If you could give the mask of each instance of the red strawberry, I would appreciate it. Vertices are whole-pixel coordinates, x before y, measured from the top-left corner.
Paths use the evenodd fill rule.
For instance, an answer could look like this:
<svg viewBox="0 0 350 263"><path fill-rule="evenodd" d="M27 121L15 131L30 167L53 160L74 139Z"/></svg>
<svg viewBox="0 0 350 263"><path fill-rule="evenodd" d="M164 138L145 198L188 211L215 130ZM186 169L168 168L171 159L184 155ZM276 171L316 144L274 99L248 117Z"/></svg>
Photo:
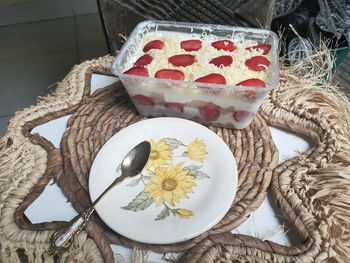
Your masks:
<svg viewBox="0 0 350 263"><path fill-rule="evenodd" d="M232 41L228 40L221 40L211 43L212 46L218 50L231 51L231 52L235 50L236 48L235 44Z"/></svg>
<svg viewBox="0 0 350 263"><path fill-rule="evenodd" d="M209 63L212 64L213 64L218 67L222 66L225 67L229 66L231 65L233 61L232 57L227 55L222 55L224 56L219 56L212 59L211 59Z"/></svg>
<svg viewBox="0 0 350 263"><path fill-rule="evenodd" d="M202 45L202 44L201 40L185 40L180 43L181 49L184 49L186 51L196 51L200 49L201 49Z"/></svg>
<svg viewBox="0 0 350 263"><path fill-rule="evenodd" d="M147 54L144 55L137 59L137 60L134 64L135 67L143 67L150 64L152 62L153 58L151 55Z"/></svg>
<svg viewBox="0 0 350 263"><path fill-rule="evenodd" d="M233 113L233 117L237 122L241 122L249 120L252 116L253 118L254 112L246 111L237 111Z"/></svg>
<svg viewBox="0 0 350 263"><path fill-rule="evenodd" d="M158 78L168 79L175 80L184 80L185 76L183 72L179 70L167 69L164 69L160 70L155 73L155 77Z"/></svg>
<svg viewBox="0 0 350 263"><path fill-rule="evenodd" d="M151 98L147 96L143 95L135 95L131 97L133 98L131 99L135 102L133 103L138 103L138 104L154 106L155 105L155 101Z"/></svg>
<svg viewBox="0 0 350 263"><path fill-rule="evenodd" d="M123 74L135 75L140 76L142 76L149 77L147 68L141 67L133 67L128 70L123 72Z"/></svg>
<svg viewBox="0 0 350 263"><path fill-rule="evenodd" d="M266 57L262 56L255 56L250 58L245 61L245 65L251 70L256 71L265 71L266 69L270 64L270 62Z"/></svg>
<svg viewBox="0 0 350 263"><path fill-rule="evenodd" d="M226 79L221 74L213 73L199 78L194 81L197 82L206 83L221 84L226 84Z"/></svg>
<svg viewBox="0 0 350 263"><path fill-rule="evenodd" d="M164 104L165 108L166 108L173 111L179 112L183 112L184 105L180 103L168 102L167 102Z"/></svg>
<svg viewBox="0 0 350 263"><path fill-rule="evenodd" d="M266 87L266 86L265 82L261 80L256 78L251 78L253 79L248 79L240 82L235 85L239 86L243 86L258 87Z"/></svg>
<svg viewBox="0 0 350 263"><path fill-rule="evenodd" d="M146 44L143 48L143 52L147 52L152 49L162 49L164 46L164 42L160 40L153 40Z"/></svg>
<svg viewBox="0 0 350 263"><path fill-rule="evenodd" d="M213 103L210 102L199 108L199 110L203 120L206 121L214 121L218 119L220 115L220 108L216 105Z"/></svg>
<svg viewBox="0 0 350 263"><path fill-rule="evenodd" d="M186 54L181 54L179 55L175 55L171 57L168 58L168 62L175 66L180 66L185 67L191 65L195 62L196 59L195 56Z"/></svg>
<svg viewBox="0 0 350 263"><path fill-rule="evenodd" d="M264 55L268 54L271 48L271 45L269 44L259 44L254 46L248 47L247 46L246 50L250 50L250 51L254 49L262 49L263 51L263 55Z"/></svg>

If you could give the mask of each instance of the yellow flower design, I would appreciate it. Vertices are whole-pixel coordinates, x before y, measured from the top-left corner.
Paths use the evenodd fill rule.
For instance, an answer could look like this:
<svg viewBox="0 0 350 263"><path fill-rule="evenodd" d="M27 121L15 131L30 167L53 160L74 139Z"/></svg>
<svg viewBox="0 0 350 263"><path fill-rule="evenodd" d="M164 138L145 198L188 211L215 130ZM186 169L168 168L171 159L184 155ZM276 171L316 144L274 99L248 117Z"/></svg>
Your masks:
<svg viewBox="0 0 350 263"><path fill-rule="evenodd" d="M151 151L150 156L148 162L146 166L146 169L150 169L152 167L158 168L161 165L167 163L167 162L172 160L172 157L173 153L170 146L162 141L158 141L149 140L149 141L151 145Z"/></svg>
<svg viewBox="0 0 350 263"><path fill-rule="evenodd" d="M154 169L156 170L152 173L150 179L145 186L144 190L150 197L154 199L156 206L160 206L161 204L166 203L171 206L175 206L182 198L188 198L188 193L193 192L192 187L197 185L192 176L188 176L189 170L183 170L183 162L176 165L169 164L168 166L164 167L161 166Z"/></svg>
<svg viewBox="0 0 350 263"><path fill-rule="evenodd" d="M193 212L189 210L185 209L177 209L176 212L177 215L183 218L191 218L189 217L193 216Z"/></svg>
<svg viewBox="0 0 350 263"><path fill-rule="evenodd" d="M202 139L199 139L197 138L191 142L187 147L187 151L188 157L192 160L203 162L206 158L208 153L206 149L206 146Z"/></svg>

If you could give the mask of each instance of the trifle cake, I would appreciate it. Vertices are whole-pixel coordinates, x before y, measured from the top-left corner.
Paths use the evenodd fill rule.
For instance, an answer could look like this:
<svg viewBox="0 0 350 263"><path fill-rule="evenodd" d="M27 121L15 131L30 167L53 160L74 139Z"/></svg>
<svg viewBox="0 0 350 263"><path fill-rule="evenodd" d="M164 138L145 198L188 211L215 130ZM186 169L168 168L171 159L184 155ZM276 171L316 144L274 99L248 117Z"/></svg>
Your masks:
<svg viewBox="0 0 350 263"><path fill-rule="evenodd" d="M222 35L223 27L221 26L219 35L215 26L206 26L195 24L186 24L176 23L177 30L166 24L172 22L156 22L148 21L137 27L114 62L112 69L121 79L138 111L143 115L148 117L165 116L181 117L222 127L243 128L249 124L262 102L264 96L271 88L272 74L276 68L276 40L269 34L265 33L270 31L252 29L254 32L250 33L240 28L227 27L228 34ZM260 30L265 34L258 35Z"/></svg>

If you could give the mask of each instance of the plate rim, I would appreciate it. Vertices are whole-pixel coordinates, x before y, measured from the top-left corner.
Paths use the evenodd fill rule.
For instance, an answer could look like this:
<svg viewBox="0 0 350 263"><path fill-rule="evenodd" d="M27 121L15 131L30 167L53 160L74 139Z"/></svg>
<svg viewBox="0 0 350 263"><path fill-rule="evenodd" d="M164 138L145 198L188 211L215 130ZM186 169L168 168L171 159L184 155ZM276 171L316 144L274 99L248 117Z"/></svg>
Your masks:
<svg viewBox="0 0 350 263"><path fill-rule="evenodd" d="M222 209L221 213L217 213L217 214L210 224L206 225L195 231L190 234L185 235L176 239L174 238L170 241L163 240L163 241L150 240L149 238L135 235L131 235L121 229L116 230L116 228L112 225L108 224L104 218L106 217L105 213L101 213L101 212L97 205L94 209L102 221L114 232L134 241L148 244L161 245L173 244L186 241L196 237L204 233L209 230L224 218L224 217L230 209L233 202L236 196L238 188L238 172L237 165L235 157L233 153L227 144L220 136L211 130L207 127L199 123L189 120L180 118L172 117L157 117L139 121L128 126L120 130L112 135L105 143L100 149L96 155L92 163L89 173L88 184L88 188L89 196L92 202L97 198L92 198L91 191L91 175L94 169L94 165L102 153L106 145L111 143L112 138L125 133L129 130L149 122L160 122L167 121L174 122L172 121L180 122L194 126L196 126L201 129L205 129L210 135L216 137L222 144L226 148L227 152L231 153L232 159L232 169L234 173L231 177L233 186L231 189L233 189L231 197L226 200L225 204L225 209Z"/></svg>

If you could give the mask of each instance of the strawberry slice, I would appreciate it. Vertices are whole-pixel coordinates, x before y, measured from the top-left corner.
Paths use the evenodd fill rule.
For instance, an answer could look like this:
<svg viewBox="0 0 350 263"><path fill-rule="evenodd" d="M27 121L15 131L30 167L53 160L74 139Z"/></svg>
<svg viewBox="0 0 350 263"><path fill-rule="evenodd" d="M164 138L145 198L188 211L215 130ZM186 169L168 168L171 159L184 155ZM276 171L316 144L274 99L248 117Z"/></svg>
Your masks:
<svg viewBox="0 0 350 263"><path fill-rule="evenodd" d="M173 111L177 112L181 112L182 114L184 106L184 105L180 103L168 102L167 102L164 104L165 108L166 108Z"/></svg>
<svg viewBox="0 0 350 263"><path fill-rule="evenodd" d="M152 49L162 49L164 46L164 42L160 40L153 40L146 44L143 48L143 52L147 52Z"/></svg>
<svg viewBox="0 0 350 263"><path fill-rule="evenodd" d="M224 56L219 56L212 59L211 59L209 63L212 64L213 64L218 67L223 66L221 67L226 67L231 65L233 61L232 57L228 55L222 55Z"/></svg>
<svg viewBox="0 0 350 263"><path fill-rule="evenodd" d="M248 79L240 82L235 85L239 86L243 86L258 87L266 87L266 86L265 82L259 79L255 78L250 78L252 79Z"/></svg>
<svg viewBox="0 0 350 263"><path fill-rule="evenodd" d="M136 95L132 96L132 99L134 103L138 103L139 104L153 106L155 105L155 101L151 98L147 96L143 95Z"/></svg>
<svg viewBox="0 0 350 263"><path fill-rule="evenodd" d="M213 73L199 78L194 81L197 82L206 83L221 84L226 84L226 79L221 74Z"/></svg>
<svg viewBox="0 0 350 263"><path fill-rule="evenodd" d="M204 121L214 121L218 119L220 115L220 108L215 104L210 102L201 107L199 109L201 116Z"/></svg>
<svg viewBox="0 0 350 263"><path fill-rule="evenodd" d="M233 118L238 122L248 121L249 119L253 117L254 113L255 112L245 111L237 111L233 113Z"/></svg>
<svg viewBox="0 0 350 263"><path fill-rule="evenodd" d="M254 46L248 47L245 49L250 51L254 49L259 49L263 50L263 55L264 55L268 54L271 48L271 45L269 44L259 44Z"/></svg>
<svg viewBox="0 0 350 263"><path fill-rule="evenodd" d="M141 67L133 67L128 70L123 72L123 74L135 75L140 76L142 76L149 77L147 68Z"/></svg>
<svg viewBox="0 0 350 263"><path fill-rule="evenodd" d="M185 40L180 43L181 49L184 49L186 51L197 51L202 48L202 41L200 40Z"/></svg>
<svg viewBox="0 0 350 263"><path fill-rule="evenodd" d="M193 64L196 60L195 56L186 54L182 54L178 55L175 55L171 57L168 58L168 62L175 66L180 66L185 67Z"/></svg>
<svg viewBox="0 0 350 263"><path fill-rule="evenodd" d="M137 60L134 64L135 67L143 67L150 64L153 60L153 57L151 55L147 54L144 55L137 59Z"/></svg>
<svg viewBox="0 0 350 263"><path fill-rule="evenodd" d="M253 79L248 79L240 82L235 85L239 86L254 87L266 87L266 86L265 82L261 80L256 78L251 78ZM256 95L256 92L253 90L245 90L245 91L248 96L247 100L251 100L252 99L248 97L250 97Z"/></svg>
<svg viewBox="0 0 350 263"><path fill-rule="evenodd" d="M245 65L251 70L256 71L265 71L266 69L270 64L270 62L266 57L262 56L255 56L250 58L245 61Z"/></svg>
<svg viewBox="0 0 350 263"><path fill-rule="evenodd" d="M235 50L236 48L235 44L233 44L235 43L229 40L220 40L212 43L211 44L214 48L218 50L231 51L231 52Z"/></svg>
<svg viewBox="0 0 350 263"><path fill-rule="evenodd" d="M158 78L168 79L175 80L184 80L185 76L183 72L179 70L167 69L164 69L160 70L155 73L155 77Z"/></svg>

